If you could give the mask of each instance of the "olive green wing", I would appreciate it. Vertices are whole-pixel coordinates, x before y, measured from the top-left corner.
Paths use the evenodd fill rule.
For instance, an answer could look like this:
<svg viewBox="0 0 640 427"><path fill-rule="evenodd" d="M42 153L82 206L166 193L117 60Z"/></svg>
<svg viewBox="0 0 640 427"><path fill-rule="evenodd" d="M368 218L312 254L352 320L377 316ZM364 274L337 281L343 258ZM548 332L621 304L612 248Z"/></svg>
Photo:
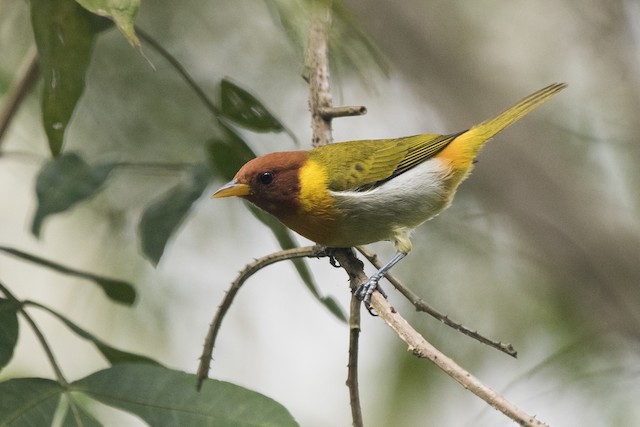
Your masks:
<svg viewBox="0 0 640 427"><path fill-rule="evenodd" d="M404 138L381 140L366 140L332 144L315 149L311 155L327 167L329 179L328 186L331 191L365 191L375 187L392 178L410 169L434 155L449 143L455 136L446 136L434 134L424 134Z"/></svg>
<svg viewBox="0 0 640 427"><path fill-rule="evenodd" d="M400 139L409 146L408 152L398 165L392 174L388 179L392 178L403 173L417 165L434 156L458 136L467 131L465 131L454 134L446 135L428 134L412 136Z"/></svg>
<svg viewBox="0 0 640 427"><path fill-rule="evenodd" d="M356 190L364 186L370 185L378 181L383 180L391 176L409 150L408 146L400 140L367 140L338 143L327 145L313 150L310 155L310 159L316 159L327 168L328 179L328 188L333 191L341 191Z"/></svg>

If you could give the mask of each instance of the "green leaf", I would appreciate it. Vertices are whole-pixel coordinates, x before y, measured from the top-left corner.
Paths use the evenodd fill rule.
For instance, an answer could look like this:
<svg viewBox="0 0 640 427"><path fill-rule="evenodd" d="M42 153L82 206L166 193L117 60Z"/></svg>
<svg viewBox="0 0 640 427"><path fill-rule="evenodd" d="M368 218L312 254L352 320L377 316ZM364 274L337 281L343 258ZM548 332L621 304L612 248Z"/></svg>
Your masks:
<svg viewBox="0 0 640 427"><path fill-rule="evenodd" d="M229 127L221 123L221 125L225 131L225 137L223 138L210 140L207 144L207 150L209 157L209 164L216 175L226 181L230 181L235 175L242 165L256 157L255 153L242 138Z"/></svg>
<svg viewBox="0 0 640 427"><path fill-rule="evenodd" d="M280 132L284 130L283 126L267 109L260 101L247 91L227 79L223 79L220 84L221 92L221 106L223 115L237 124L247 129L257 132Z"/></svg>
<svg viewBox="0 0 640 427"><path fill-rule="evenodd" d="M33 219L31 230L35 236L39 238L44 219L50 215L66 211L78 203L90 198L100 190L113 169L117 166L117 162L107 162L89 166L77 153L66 153L56 158L52 159L43 165L38 175L35 188L38 201L38 207Z"/></svg>
<svg viewBox="0 0 640 427"><path fill-rule="evenodd" d="M226 134L226 139L212 139L207 146L210 162L216 174L226 181L231 180L241 166L256 156L244 140L231 129L223 124ZM340 320L346 321L347 317L336 302L331 297L323 297L320 292L304 259L294 259L292 261L296 270L311 293ZM247 205L252 214L272 231L282 248L287 249L297 247L289 229L272 216L252 205Z"/></svg>
<svg viewBox="0 0 640 427"><path fill-rule="evenodd" d="M51 426L57 408L62 388L55 381L37 378L22 378L0 382L0 426Z"/></svg>
<svg viewBox="0 0 640 427"><path fill-rule="evenodd" d="M298 425L288 411L278 403L265 396L230 383L214 380L206 380L201 391L196 391L196 376L157 366L142 364L121 364L93 374L72 384L72 389L83 393L103 403L137 415L150 425L155 426L257 426L285 427Z"/></svg>
<svg viewBox="0 0 640 427"><path fill-rule="evenodd" d="M140 50L140 42L135 33L134 25L134 21L140 5L140 0L75 0L81 5L89 11L97 15L112 19L130 44L137 49Z"/></svg>
<svg viewBox="0 0 640 427"><path fill-rule="evenodd" d="M160 199L154 202L145 209L139 224L139 232L143 253L155 266L159 262L169 239L181 225L195 201L197 201L211 180L211 171L207 165L195 165L192 170L187 180L170 190Z"/></svg>
<svg viewBox="0 0 640 427"><path fill-rule="evenodd" d="M106 405L135 414L152 426L178 426L293 427L298 425L286 408L268 397L247 389L223 381L205 380L201 393L196 391L196 376L149 364L120 364L88 376L71 384L67 391L82 393ZM37 378L22 378L0 382L0 426L51 426L62 394L73 400L75 393L70 394L54 381ZM74 425L67 413L63 425ZM82 407L81 402L75 401L76 406Z"/></svg>
<svg viewBox="0 0 640 427"><path fill-rule="evenodd" d="M128 305L132 305L135 301L136 297L136 292L134 288L130 283L123 281L104 277L82 271L76 270L52 261L12 248L0 246L0 251L53 270L63 274L81 278L91 281L100 286L107 296L114 301Z"/></svg>
<svg viewBox="0 0 640 427"><path fill-rule="evenodd" d="M19 327L17 315L18 308L14 302L6 299L0 298L0 371L8 364L12 357L18 339L19 331Z"/></svg>
<svg viewBox="0 0 640 427"><path fill-rule="evenodd" d="M123 351L115 348L107 344L59 313L48 307L32 301L27 301L26 304L43 309L60 320L75 333L79 336L93 343L96 347L109 362L112 365L119 363L126 363L130 362L160 365L157 361L147 357L133 353Z"/></svg>
<svg viewBox="0 0 640 427"><path fill-rule="evenodd" d="M65 0L31 0L31 16L41 72L44 82L41 103L43 124L48 140L50 150L53 156L59 155L63 146L65 132L78 101L84 91L86 74L90 61L96 35L108 25L105 20L89 13L73 1Z"/></svg>
<svg viewBox="0 0 640 427"><path fill-rule="evenodd" d="M61 427L103 427L103 424L96 420L94 416L88 412L86 410L82 405L77 405L78 410L77 412L71 411L67 409L65 416L62 422Z"/></svg>

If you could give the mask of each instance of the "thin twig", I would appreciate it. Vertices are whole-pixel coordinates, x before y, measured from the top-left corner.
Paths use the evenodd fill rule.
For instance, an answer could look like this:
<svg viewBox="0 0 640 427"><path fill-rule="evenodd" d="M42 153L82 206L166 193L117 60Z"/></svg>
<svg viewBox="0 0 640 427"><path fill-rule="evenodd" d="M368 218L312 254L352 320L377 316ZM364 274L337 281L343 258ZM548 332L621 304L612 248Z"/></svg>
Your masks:
<svg viewBox="0 0 640 427"><path fill-rule="evenodd" d="M34 45L28 52L17 74L19 76L9 91L6 103L0 112L0 147L1 147L4 136L10 125L12 120L29 90L35 82L39 71L37 51Z"/></svg>
<svg viewBox="0 0 640 427"><path fill-rule="evenodd" d="M360 325L360 316L361 302L353 292L351 299L350 306L349 333L349 350L348 373L346 384L349 390L350 400L350 404L352 415L352 421L353 427L361 427L364 425L359 395L358 372L359 345ZM358 284L353 284L354 288Z"/></svg>
<svg viewBox="0 0 640 427"><path fill-rule="evenodd" d="M485 401L491 406L521 425L528 427L539 427L546 426L546 424L526 413L518 407L485 385L443 353L438 350L416 331L389 303L377 290L373 295L371 305L381 319L391 327L408 346L408 350L412 352L415 356L429 360L464 387ZM363 270L361 261L357 259L352 249L335 251L332 255L348 273L351 283L361 283L368 278Z"/></svg>
<svg viewBox="0 0 640 427"><path fill-rule="evenodd" d="M324 256L324 249L318 246L308 246L280 251L260 258L249 264L243 269L232 283L217 311L211 323L203 346L203 350L197 372L197 389L200 390L204 381L208 376L213 350L217 336L223 320L231 305L237 293L245 282L254 274L261 269L269 265L285 260L308 257L317 257Z"/></svg>
<svg viewBox="0 0 640 427"><path fill-rule="evenodd" d="M325 120L330 120L334 118L346 117L353 116L358 116L366 114L367 110L365 106L344 106L340 107L330 107L320 108L319 111L320 116Z"/></svg>
<svg viewBox="0 0 640 427"><path fill-rule="evenodd" d="M441 313L429 305L416 294L408 288L395 277L388 272L385 276L393 286L411 302L418 311L425 312L446 325L480 342L505 353L515 358L517 357L517 352L511 344L498 341L492 340L480 334L476 331L472 330L461 324L452 320L446 315ZM383 265L378 258L377 255L364 246L360 246L356 248L375 268L380 269Z"/></svg>

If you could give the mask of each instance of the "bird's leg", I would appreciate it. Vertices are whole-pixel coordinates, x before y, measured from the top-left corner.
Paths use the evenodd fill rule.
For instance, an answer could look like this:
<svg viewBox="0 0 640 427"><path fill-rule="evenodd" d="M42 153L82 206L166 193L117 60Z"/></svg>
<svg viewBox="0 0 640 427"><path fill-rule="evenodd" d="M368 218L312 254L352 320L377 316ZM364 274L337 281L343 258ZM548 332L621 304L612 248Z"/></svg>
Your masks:
<svg viewBox="0 0 640 427"><path fill-rule="evenodd" d="M367 304L369 304L373 293L377 288L386 299L386 294L379 288L378 283L390 269L408 254L404 252L397 252L394 257L369 278L368 280L359 285L356 291L356 296Z"/></svg>

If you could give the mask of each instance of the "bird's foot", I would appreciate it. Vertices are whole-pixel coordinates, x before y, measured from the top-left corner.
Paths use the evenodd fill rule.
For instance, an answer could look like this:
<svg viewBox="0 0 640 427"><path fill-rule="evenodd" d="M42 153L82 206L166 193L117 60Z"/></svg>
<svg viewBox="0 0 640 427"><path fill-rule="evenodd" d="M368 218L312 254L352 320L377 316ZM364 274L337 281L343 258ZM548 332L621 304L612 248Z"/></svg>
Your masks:
<svg viewBox="0 0 640 427"><path fill-rule="evenodd" d="M369 307L372 296L377 289L386 300L387 296L378 283L382 277L377 274L374 274L367 280L358 286L355 292L356 297L365 303L366 306Z"/></svg>

